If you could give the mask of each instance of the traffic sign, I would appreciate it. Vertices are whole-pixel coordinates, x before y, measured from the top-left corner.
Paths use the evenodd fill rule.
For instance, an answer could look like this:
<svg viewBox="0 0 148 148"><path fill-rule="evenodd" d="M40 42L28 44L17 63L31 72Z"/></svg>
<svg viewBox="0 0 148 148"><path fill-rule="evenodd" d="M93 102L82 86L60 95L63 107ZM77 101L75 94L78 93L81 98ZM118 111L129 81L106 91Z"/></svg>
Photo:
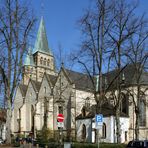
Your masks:
<svg viewBox="0 0 148 148"><path fill-rule="evenodd" d="M60 127L64 127L64 123L62 122L57 122L57 126Z"/></svg>
<svg viewBox="0 0 148 148"><path fill-rule="evenodd" d="M58 122L63 122L64 120L64 118L63 114L58 114L57 118Z"/></svg>
<svg viewBox="0 0 148 148"><path fill-rule="evenodd" d="M103 122L103 115L101 114L97 114L95 115L95 119L96 127L97 129L102 128Z"/></svg>

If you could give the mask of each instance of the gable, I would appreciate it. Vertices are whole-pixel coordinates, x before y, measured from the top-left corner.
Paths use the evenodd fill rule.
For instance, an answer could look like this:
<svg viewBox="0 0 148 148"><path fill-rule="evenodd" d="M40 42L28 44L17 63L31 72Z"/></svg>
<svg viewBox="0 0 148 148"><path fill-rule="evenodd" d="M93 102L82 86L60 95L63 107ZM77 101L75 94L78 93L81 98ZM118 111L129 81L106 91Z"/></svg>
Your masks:
<svg viewBox="0 0 148 148"><path fill-rule="evenodd" d="M48 98L51 94L51 89L52 85L51 87L51 82L48 80L46 75L45 74L42 80L39 92L38 96L39 100L47 96Z"/></svg>
<svg viewBox="0 0 148 148"><path fill-rule="evenodd" d="M16 94L14 100L14 107L19 108L23 105L24 100L24 96L23 95L20 87L17 87Z"/></svg>
<svg viewBox="0 0 148 148"><path fill-rule="evenodd" d="M66 87L66 86L70 85L71 81L67 76L63 69L63 67L60 71L56 80L55 86L54 87L58 88L59 90L61 86L62 89L62 87ZM65 88L63 88L63 89L64 89Z"/></svg>
<svg viewBox="0 0 148 148"><path fill-rule="evenodd" d="M28 85L28 86L25 99L25 103L28 103L35 104L37 100L37 93L34 88L33 83L32 85L31 80Z"/></svg>

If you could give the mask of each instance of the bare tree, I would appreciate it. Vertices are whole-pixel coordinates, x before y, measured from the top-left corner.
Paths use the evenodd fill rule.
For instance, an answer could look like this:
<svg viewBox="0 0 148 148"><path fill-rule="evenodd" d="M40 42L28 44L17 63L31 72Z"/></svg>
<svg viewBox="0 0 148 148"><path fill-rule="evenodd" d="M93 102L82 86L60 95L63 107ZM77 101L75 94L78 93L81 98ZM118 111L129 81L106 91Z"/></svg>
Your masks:
<svg viewBox="0 0 148 148"><path fill-rule="evenodd" d="M7 143L11 143L11 121L13 102L13 98L15 93L16 87L18 84L21 74L22 70L22 66L23 60L27 46L29 37L30 37L33 26L35 22L35 20L32 16L30 10L21 2L17 0L4 0L1 2L0 13L0 32L1 40L0 44L1 50L1 55L0 62L1 60L0 68L0 72L4 86L5 90L4 96L6 101L7 116L6 119L6 141Z"/></svg>
<svg viewBox="0 0 148 148"><path fill-rule="evenodd" d="M101 106L104 101L105 97L105 89L103 89L102 78L103 65L107 61L103 61L107 55L107 45L105 41L108 36L107 33L108 28L110 27L110 23L108 23L108 19L109 13L112 8L113 5L110 3L105 3L105 0L96 0L95 3L95 8L87 10L83 17L82 17L79 22L82 32L82 36L85 38L82 38L81 48L77 55L76 56L75 54L73 59L77 61L83 68L85 72L89 77L93 85L93 92L94 96L97 106L96 111L97 113L101 112Z"/></svg>
<svg viewBox="0 0 148 148"><path fill-rule="evenodd" d="M127 49L124 53L130 63L132 63L133 67L135 72L133 78L136 85L136 89L133 90L135 91L130 91L130 95L133 96L137 96L135 97L136 98L132 97L133 106L134 104L136 118L135 125L135 129L132 130L135 130L135 139L139 139L139 127L140 121L144 126L144 124L146 124L141 122L146 122L144 118L144 121L139 117L142 116L146 113L142 112L142 110L141 105L142 101L146 101L144 100L142 100L147 90L147 87L144 87L145 81L143 78L146 73L146 68L148 65L148 54L147 50L148 38L148 23L144 17L144 15L143 15L140 20L141 23L138 30L137 29L136 34L133 34L129 40L129 45ZM147 102L144 102L145 106L146 105L145 103ZM147 117L143 117L145 118ZM129 93L129 90L128 91Z"/></svg>
<svg viewBox="0 0 148 148"><path fill-rule="evenodd" d="M136 34L140 27L143 22L134 15L135 10L139 4L136 3L132 4L128 3L123 0L117 1L119 0L109 1L101 0L97 0L93 9L88 10L84 16L80 21L81 24L82 34L84 37L82 40L81 49L78 56L74 56L77 61L81 64L92 81L94 88L94 94L97 105L97 113L101 111L101 105L106 99L106 94L113 85L113 83L116 83L116 91L112 91L116 94L113 95L116 96L115 113L116 111L116 127L117 143L121 143L120 116L120 111L122 98L121 94L122 86L122 72L128 64L125 54L123 54L125 50L129 44L129 40ZM113 70L111 69L116 68L117 73L113 80L110 83L106 89L103 85L103 77L102 75L103 69L108 69L108 71ZM96 74L99 75L99 79L97 83L94 77ZM96 84L100 88L96 90Z"/></svg>
<svg viewBox="0 0 148 148"><path fill-rule="evenodd" d="M134 12L137 7L137 3L134 5L130 5L124 1L122 0L120 1L115 1L114 6L112 10L112 14L113 22L112 22L110 30L108 30L108 34L110 38L108 42L111 46L112 51L110 56L113 61L111 62L114 63L116 65L118 74L116 86L117 92L115 109L116 113L116 123L117 131L116 129L117 139L117 143L120 143L121 139L120 120L119 121L120 113L120 107L122 99L121 93L122 87L122 77L121 72L123 69L124 65L126 65L128 64L126 60L125 62L125 57L123 53L127 46L128 42L133 35L139 30L139 26L140 26L142 22L137 18L139 17L134 16Z"/></svg>

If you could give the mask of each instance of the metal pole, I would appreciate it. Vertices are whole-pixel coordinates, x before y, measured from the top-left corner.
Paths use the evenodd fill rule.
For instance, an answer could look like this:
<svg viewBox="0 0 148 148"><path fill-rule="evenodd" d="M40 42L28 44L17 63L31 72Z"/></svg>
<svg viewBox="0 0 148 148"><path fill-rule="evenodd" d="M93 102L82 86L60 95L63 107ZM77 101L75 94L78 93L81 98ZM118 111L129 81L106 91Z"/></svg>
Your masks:
<svg viewBox="0 0 148 148"><path fill-rule="evenodd" d="M98 130L98 148L99 148L99 128Z"/></svg>
<svg viewBox="0 0 148 148"><path fill-rule="evenodd" d="M60 148L61 148L61 128L60 126L59 132L60 136L59 140L60 144Z"/></svg>

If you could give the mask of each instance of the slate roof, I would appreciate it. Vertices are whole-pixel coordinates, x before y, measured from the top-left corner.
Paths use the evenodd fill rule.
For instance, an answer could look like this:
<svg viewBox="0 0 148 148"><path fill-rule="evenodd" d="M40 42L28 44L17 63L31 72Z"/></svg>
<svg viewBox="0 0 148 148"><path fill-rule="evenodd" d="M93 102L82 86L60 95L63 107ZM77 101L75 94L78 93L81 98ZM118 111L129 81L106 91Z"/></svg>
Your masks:
<svg viewBox="0 0 148 148"><path fill-rule="evenodd" d="M56 82L57 78L58 77L53 75L47 74L46 74L48 81L50 81L52 84L54 86Z"/></svg>
<svg viewBox="0 0 148 148"><path fill-rule="evenodd" d="M66 75L70 80L71 82L75 84L76 89L80 90L89 91L94 91L95 87L92 82L88 75L86 74L81 73L66 69L62 69L65 71ZM121 80L124 73L125 80L124 82L125 86L134 85L136 84L135 73L135 67L132 65L128 65L120 72L121 78ZM103 88L106 85L110 86L109 90L114 89L116 89L117 83L117 78L119 75L119 74L116 68L115 70L112 71L107 73L103 74L102 78L103 82ZM140 83L144 85L148 85L148 72L143 72L143 74L141 76ZM57 79L57 76L52 75L48 74L46 74L48 81L50 81L54 87ZM40 88L41 82L37 82L33 80L31 80L34 88L36 92L37 91L38 92ZM25 85L20 84L20 88L23 95L24 97L25 95L27 90L27 86ZM96 78L94 76L94 82L96 82ZM112 81L113 81L112 85L110 85ZM106 78L106 83L105 81Z"/></svg>
<svg viewBox="0 0 148 148"><path fill-rule="evenodd" d="M110 72L103 74L103 84L104 88L106 84L105 83L107 82L107 85L110 85L112 81L113 82L110 88L108 89L115 89L117 85L117 78L119 75L120 73L121 79L121 83L122 81L123 76L125 78L124 82L125 86L134 85L136 84L136 78L135 76L136 72L135 65L131 64L128 65L122 68L122 69L119 73L116 68L115 70L114 70ZM143 73L141 75L140 80L140 84L147 85L148 85L148 73L143 71ZM106 78L106 82L105 81Z"/></svg>
<svg viewBox="0 0 148 148"><path fill-rule="evenodd" d="M107 73L104 73L102 77L103 88L110 85L109 90L114 89L116 89L117 85L117 79L120 74L121 78L121 83L123 77L125 78L124 82L125 86L134 85L136 84L135 71L136 71L135 66L136 65L130 64L126 66L122 68L123 69L119 72L118 73L117 69L111 71ZM65 70L67 75L74 84L75 84L77 90L78 89L79 89L87 91L94 91L94 89L96 85L96 79L94 76L94 85L88 75L86 74L81 73L66 69ZM148 85L148 72L144 72L144 70L140 78L140 84L147 85Z"/></svg>
<svg viewBox="0 0 148 148"><path fill-rule="evenodd" d="M20 84L19 87L23 97L25 97L27 90L27 85Z"/></svg>
<svg viewBox="0 0 148 148"><path fill-rule="evenodd" d="M41 82L38 82L34 80L31 80L33 86L36 92L40 92L39 91L41 85Z"/></svg>
<svg viewBox="0 0 148 148"><path fill-rule="evenodd" d="M73 71L66 69L65 70L67 75L74 84L75 84L76 88L76 89L87 90L85 91L90 91L94 90L94 87L92 82L88 75L81 73Z"/></svg>
<svg viewBox="0 0 148 148"><path fill-rule="evenodd" d="M102 106L100 113L101 115L102 113L104 118L105 117L115 116L115 111L112 105L108 103L104 103ZM82 119L93 118L95 117L96 111L96 105L92 105L90 109L90 110L86 116L83 116L82 113L76 117L76 120ZM124 113L120 113L120 117L127 117L129 116Z"/></svg>

